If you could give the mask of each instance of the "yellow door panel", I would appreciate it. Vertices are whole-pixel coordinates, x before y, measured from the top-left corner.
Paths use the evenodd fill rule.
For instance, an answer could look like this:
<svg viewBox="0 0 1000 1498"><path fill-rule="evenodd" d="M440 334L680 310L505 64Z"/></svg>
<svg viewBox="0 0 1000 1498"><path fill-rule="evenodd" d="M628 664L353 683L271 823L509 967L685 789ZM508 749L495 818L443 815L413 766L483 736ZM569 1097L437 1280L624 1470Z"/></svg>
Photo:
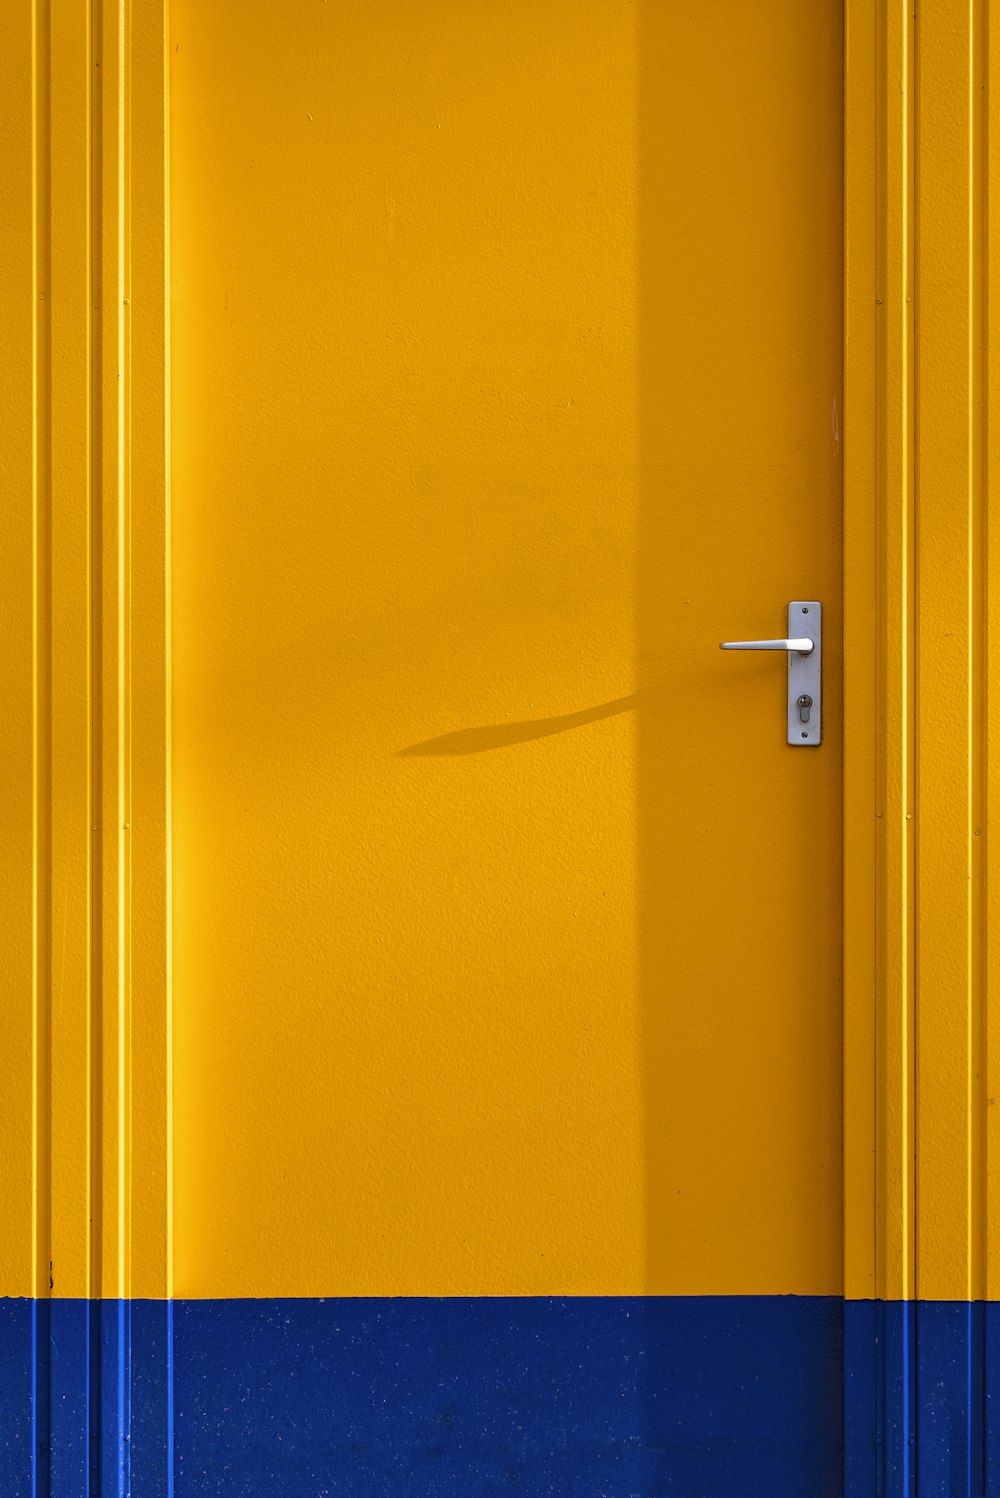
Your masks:
<svg viewBox="0 0 1000 1498"><path fill-rule="evenodd" d="M776 0L751 8L478 0L242 7L176 0L171 9L175 1287L180 1296L839 1293L841 1287L840 636L841 8ZM825 739L817 751L786 746L782 658L720 655L719 639L783 634L788 599L819 597L826 607Z"/></svg>

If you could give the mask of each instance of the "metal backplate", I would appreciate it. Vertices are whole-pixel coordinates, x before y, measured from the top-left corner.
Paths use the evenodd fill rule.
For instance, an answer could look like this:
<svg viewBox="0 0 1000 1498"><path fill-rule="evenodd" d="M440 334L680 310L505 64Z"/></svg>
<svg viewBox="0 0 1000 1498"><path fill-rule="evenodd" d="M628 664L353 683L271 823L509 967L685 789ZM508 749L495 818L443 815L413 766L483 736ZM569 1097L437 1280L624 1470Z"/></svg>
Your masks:
<svg viewBox="0 0 1000 1498"><path fill-rule="evenodd" d="M788 653L787 698L787 736L789 745L797 747L813 747L821 744L822 730L822 604L813 600L791 601L788 606L788 638L808 638L814 641L814 649L807 656L793 650ZM809 703L800 706L800 699L812 699Z"/></svg>

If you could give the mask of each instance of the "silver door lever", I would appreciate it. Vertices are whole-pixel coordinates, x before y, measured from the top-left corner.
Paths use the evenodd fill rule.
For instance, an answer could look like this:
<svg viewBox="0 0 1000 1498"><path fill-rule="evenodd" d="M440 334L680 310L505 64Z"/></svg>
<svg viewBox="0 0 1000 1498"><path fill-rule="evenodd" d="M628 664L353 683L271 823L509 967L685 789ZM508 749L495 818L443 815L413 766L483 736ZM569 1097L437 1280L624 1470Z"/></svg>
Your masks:
<svg viewBox="0 0 1000 1498"><path fill-rule="evenodd" d="M797 652L803 655L809 655L814 649L814 641L807 638L796 638L794 639L773 639L767 640L723 642L719 648L726 650L765 650Z"/></svg>
<svg viewBox="0 0 1000 1498"><path fill-rule="evenodd" d="M787 615L788 638L722 642L721 649L737 651L773 651L785 653L787 658L787 686L786 729L788 744L797 747L814 747L820 744L822 736L822 605L816 600L794 600L788 604ZM793 636L793 630L804 632Z"/></svg>

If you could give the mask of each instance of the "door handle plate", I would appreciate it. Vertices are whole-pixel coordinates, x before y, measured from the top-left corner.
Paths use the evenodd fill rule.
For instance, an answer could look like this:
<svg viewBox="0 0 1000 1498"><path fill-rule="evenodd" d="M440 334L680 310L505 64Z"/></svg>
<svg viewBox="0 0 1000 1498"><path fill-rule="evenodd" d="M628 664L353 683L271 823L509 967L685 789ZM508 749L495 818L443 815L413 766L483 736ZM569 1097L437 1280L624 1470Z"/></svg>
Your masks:
<svg viewBox="0 0 1000 1498"><path fill-rule="evenodd" d="M816 747L822 742L822 605L816 600L793 600L788 605L787 638L723 642L723 650L784 652L787 659L787 743L794 747Z"/></svg>
<svg viewBox="0 0 1000 1498"><path fill-rule="evenodd" d="M822 742L822 605L816 600L799 600L788 603L788 634L813 640L813 650L807 654L789 651L787 675L787 742L792 747L816 747ZM803 698L810 698L811 702L804 705Z"/></svg>

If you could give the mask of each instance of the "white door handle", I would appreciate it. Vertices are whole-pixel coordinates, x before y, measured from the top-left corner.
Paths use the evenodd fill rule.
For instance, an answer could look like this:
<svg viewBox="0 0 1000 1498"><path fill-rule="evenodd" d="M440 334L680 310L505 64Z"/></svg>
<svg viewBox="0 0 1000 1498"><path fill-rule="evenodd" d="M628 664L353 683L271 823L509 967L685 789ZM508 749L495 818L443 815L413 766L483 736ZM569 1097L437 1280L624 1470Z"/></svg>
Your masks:
<svg viewBox="0 0 1000 1498"><path fill-rule="evenodd" d="M722 642L720 649L739 651L776 651L787 655L787 742L794 747L816 746L821 742L822 724L822 605L815 600L798 600L788 603L788 638ZM800 629L803 633L792 635Z"/></svg>
<svg viewBox="0 0 1000 1498"><path fill-rule="evenodd" d="M797 652L803 655L809 655L814 649L814 641L807 638L796 638L794 639L775 639L767 640L723 642L719 648L726 650L765 650Z"/></svg>

